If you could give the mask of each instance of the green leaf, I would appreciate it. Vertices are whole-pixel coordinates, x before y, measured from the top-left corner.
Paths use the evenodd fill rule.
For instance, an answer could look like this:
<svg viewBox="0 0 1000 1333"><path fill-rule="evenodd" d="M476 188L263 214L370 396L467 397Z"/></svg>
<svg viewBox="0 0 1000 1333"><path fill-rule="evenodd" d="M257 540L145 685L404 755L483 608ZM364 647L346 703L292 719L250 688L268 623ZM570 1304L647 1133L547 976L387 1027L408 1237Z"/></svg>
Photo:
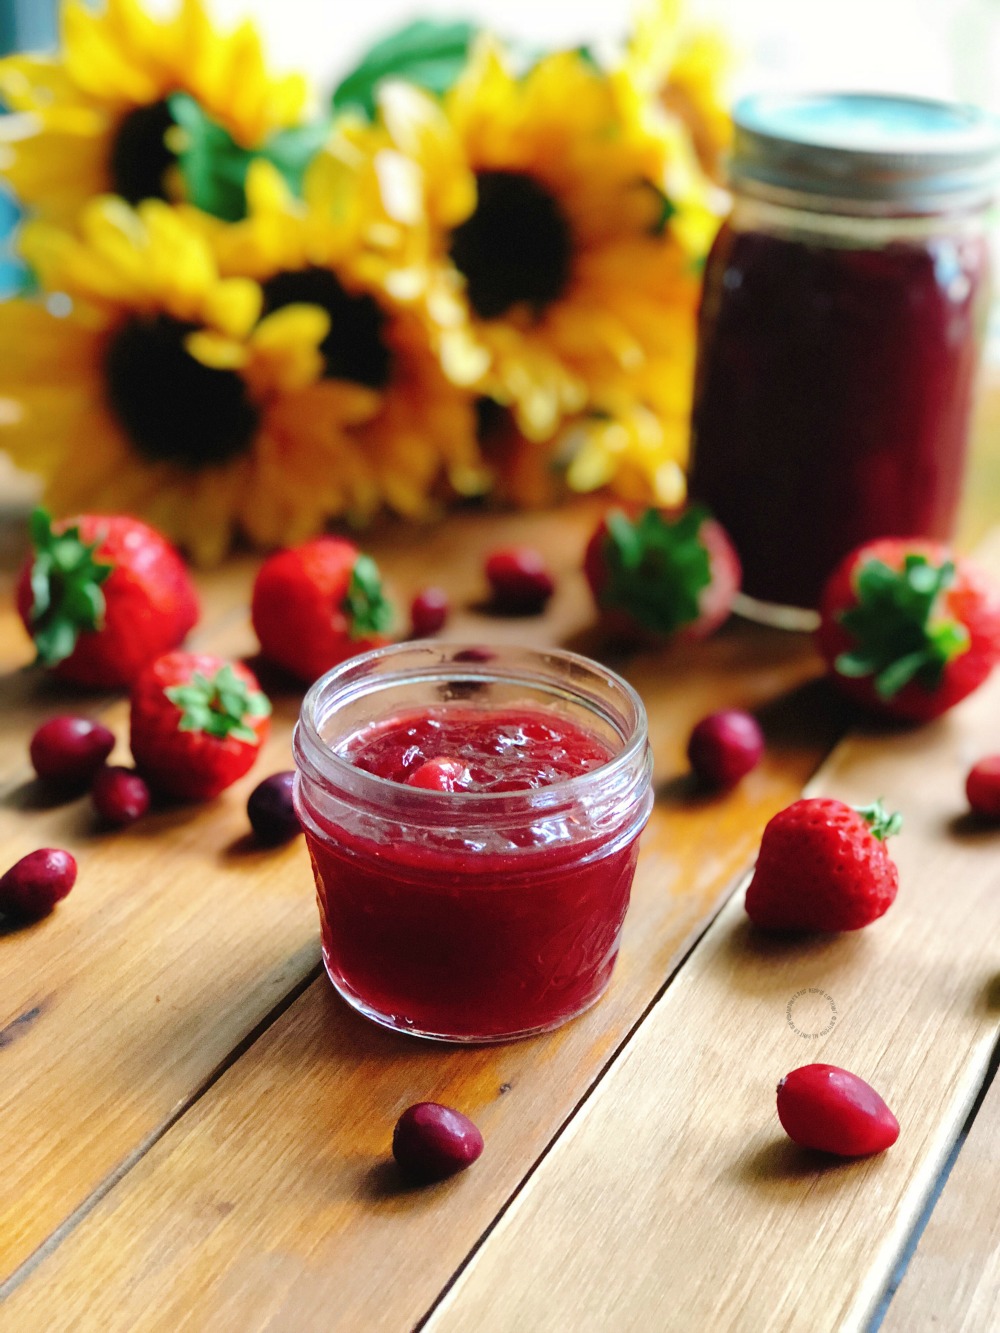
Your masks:
<svg viewBox="0 0 1000 1333"><path fill-rule="evenodd" d="M866 807L854 807L857 811L869 824L873 836L883 841L896 834L901 830L903 823L902 815L898 812L889 813L885 808L880 800L876 800Z"/></svg>
<svg viewBox="0 0 1000 1333"><path fill-rule="evenodd" d="M390 627L392 620L392 608L382 590L380 573L374 560L369 555L361 554L356 558L347 593L341 605L348 619L350 638L357 639L384 633Z"/></svg>
<svg viewBox="0 0 1000 1333"><path fill-rule="evenodd" d="M645 179L640 183L653 192L656 198L658 206L657 214L650 226L650 233L657 238L663 236L671 220L677 214L677 207L661 187L651 180Z"/></svg>
<svg viewBox="0 0 1000 1333"><path fill-rule="evenodd" d="M461 72L478 31L475 25L465 21L443 22L434 20L418 19L393 32L370 48L355 68L341 81L332 94L332 108L337 114L349 109L359 111L370 120L375 118L377 93L380 83L389 78L401 78L439 96L452 86Z"/></svg>
<svg viewBox="0 0 1000 1333"><path fill-rule="evenodd" d="M968 649L969 635L964 623L942 614L942 597L956 577L954 561L934 565L922 554L908 554L900 571L875 558L867 561L856 571L856 604L840 613L839 621L852 639L851 646L837 657L834 666L842 675L853 678L871 677L876 694L883 700L890 700L913 681L930 693L939 686L947 663Z"/></svg>
<svg viewBox="0 0 1000 1333"><path fill-rule="evenodd" d="M305 171L328 137L329 121L322 120L280 130L258 148L248 149L236 143L224 128L209 118L198 103L186 93L175 93L168 99L171 114L180 132L176 140L176 154L188 201L204 211L230 222L245 218L247 209L245 187L248 170L254 159L261 158L273 163L294 194L300 195Z"/></svg>
<svg viewBox="0 0 1000 1333"><path fill-rule="evenodd" d="M693 506L674 519L651 507L633 521L620 511L612 511L606 518L607 535L602 549L607 577L600 598L601 606L623 611L655 634L666 636L699 619L701 592L711 584L711 569L708 551L701 538L701 530L709 512L701 506Z"/></svg>
<svg viewBox="0 0 1000 1333"><path fill-rule="evenodd" d="M262 692L253 690L248 683L237 675L231 664L225 664L211 678L200 672L194 672L188 682L167 688L163 693L182 712L177 729L187 732L199 732L221 739L231 738L255 744L260 740L247 722L247 718L268 716L271 711L271 703Z"/></svg>
<svg viewBox="0 0 1000 1333"><path fill-rule="evenodd" d="M31 516L29 530L35 553L29 578L33 599L30 615L32 635L39 663L51 667L71 656L80 633L98 630L102 627L106 604L102 587L113 571L112 563L95 559L95 552L102 542L85 543L76 525L54 532L49 513L38 507Z"/></svg>

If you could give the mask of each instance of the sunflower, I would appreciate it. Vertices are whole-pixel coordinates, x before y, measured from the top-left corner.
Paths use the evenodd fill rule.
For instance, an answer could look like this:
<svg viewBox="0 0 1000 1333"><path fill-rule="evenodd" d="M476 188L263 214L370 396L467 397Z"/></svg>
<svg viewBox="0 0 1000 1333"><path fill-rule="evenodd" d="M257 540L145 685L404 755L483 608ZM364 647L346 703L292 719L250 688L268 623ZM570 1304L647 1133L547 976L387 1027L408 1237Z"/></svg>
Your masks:
<svg viewBox="0 0 1000 1333"><path fill-rule="evenodd" d="M387 214L408 229L403 271L426 274L429 307L436 321L442 365L456 383L474 386L512 409L519 429L532 441L551 441L562 423L622 397L633 378L655 362L661 374L688 383L699 265L712 224L687 162L676 150L682 131L640 114L639 98L576 51L550 55L518 78L495 42L480 42L466 71L440 104L406 84L386 85L380 100L381 124L371 131L371 157Z"/></svg>
<svg viewBox="0 0 1000 1333"><path fill-rule="evenodd" d="M132 203L175 193L171 139L177 133L168 100L173 93L187 93L244 148L257 147L277 130L299 123L309 94L302 76L271 77L266 70L259 35L250 21L223 36L211 26L202 0L180 0L176 13L164 22L153 19L136 0L108 0L98 13L76 0L67 0L62 9L60 56L13 56L0 61L0 93L15 114L0 119L0 170L19 197L49 218L70 221L86 198L112 191Z"/></svg>
<svg viewBox="0 0 1000 1333"><path fill-rule="evenodd" d="M443 374L418 303L403 300L387 288L388 260L370 241L379 221L359 194L361 184L333 156L322 155L307 174L301 201L295 198L270 163L254 162L247 181L248 217L228 227L201 215L222 274L248 276L260 283L265 314L293 305L313 305L327 316L330 328L320 347L324 379L362 387L378 395L378 410L350 431L368 479L366 505L351 516L363 519L383 503L409 518L431 513L441 482L446 482L452 495L478 493L489 483L478 454L472 396L454 386ZM382 238L391 247L394 233Z"/></svg>
<svg viewBox="0 0 1000 1333"><path fill-rule="evenodd" d="M0 326L0 356L5 367L7 396L0 398L0 442L17 464L46 478L48 503L58 514L89 510L135 512L170 534L204 563L220 558L237 531L263 546L299 540L318 529L328 515L368 504L369 472L347 429L375 412L380 399L372 387L324 378L324 344L331 322L322 310L292 302L261 316L262 288L250 278L221 278L206 238L167 203L148 201L134 210L115 197L93 200L83 212L76 235L37 221L25 230L23 248L50 294L45 304L24 300L7 303Z"/></svg>

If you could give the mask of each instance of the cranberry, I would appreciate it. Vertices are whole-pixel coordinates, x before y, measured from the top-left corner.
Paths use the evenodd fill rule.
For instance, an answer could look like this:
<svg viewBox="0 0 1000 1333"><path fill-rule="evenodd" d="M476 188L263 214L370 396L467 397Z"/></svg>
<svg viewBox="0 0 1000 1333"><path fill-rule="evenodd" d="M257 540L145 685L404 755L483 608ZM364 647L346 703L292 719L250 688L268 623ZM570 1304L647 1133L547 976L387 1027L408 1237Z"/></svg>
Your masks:
<svg viewBox="0 0 1000 1333"><path fill-rule="evenodd" d="M77 876L77 863L70 853L57 849L40 849L28 854L10 867L0 879L0 912L20 920L33 920L48 914L59 900L65 897L72 889Z"/></svg>
<svg viewBox="0 0 1000 1333"><path fill-rule="evenodd" d="M114 827L124 827L141 818L149 809L151 802L151 789L135 769L119 766L103 768L94 779L91 795L96 812L105 824Z"/></svg>
<svg viewBox="0 0 1000 1333"><path fill-rule="evenodd" d="M969 772L966 782L966 792L970 807L976 814L989 819L1000 819L1000 753L983 758L978 761Z"/></svg>
<svg viewBox="0 0 1000 1333"><path fill-rule="evenodd" d="M392 1145L393 1155L403 1175L414 1183L426 1183L441 1180L470 1166L482 1153L484 1146L483 1137L474 1123L460 1112L437 1103L423 1102L409 1107L400 1117L395 1127Z"/></svg>
<svg viewBox="0 0 1000 1333"><path fill-rule="evenodd" d="M486 561L485 571L492 590L494 603L498 610L515 614L535 614L542 610L554 591L555 584L540 553L533 548L516 546L500 549L493 552Z"/></svg>
<svg viewBox="0 0 1000 1333"><path fill-rule="evenodd" d="M67 787L85 788L107 759L115 745L115 735L105 726L88 718L64 715L52 718L40 726L33 735L30 744L30 758L37 775L45 781Z"/></svg>
<svg viewBox="0 0 1000 1333"><path fill-rule="evenodd" d="M438 587L431 586L423 589L414 596L411 607L412 636L416 638L430 636L439 631L445 625L450 609L450 603L446 592Z"/></svg>
<svg viewBox="0 0 1000 1333"><path fill-rule="evenodd" d="M712 788L730 788L760 763L764 749L763 735L757 721L747 712L729 709L710 714L696 724L689 739L687 753L693 771L701 783Z"/></svg>
<svg viewBox="0 0 1000 1333"><path fill-rule="evenodd" d="M849 1071L827 1064L812 1064L794 1070L783 1078L777 1087L777 1110L780 1121L790 1138L800 1145L847 1157L861 1156L883 1151L895 1142L899 1134L899 1123L882 1098L869 1084Z"/></svg>
<svg viewBox="0 0 1000 1333"><path fill-rule="evenodd" d="M294 771L282 771L270 775L257 785L251 793L247 803L247 815L258 841L270 844L277 844L288 840L302 831L293 803Z"/></svg>
<svg viewBox="0 0 1000 1333"><path fill-rule="evenodd" d="M459 760L444 758L435 758L426 761L406 778L407 785L431 790L451 792L467 788L471 783L471 777L468 767Z"/></svg>

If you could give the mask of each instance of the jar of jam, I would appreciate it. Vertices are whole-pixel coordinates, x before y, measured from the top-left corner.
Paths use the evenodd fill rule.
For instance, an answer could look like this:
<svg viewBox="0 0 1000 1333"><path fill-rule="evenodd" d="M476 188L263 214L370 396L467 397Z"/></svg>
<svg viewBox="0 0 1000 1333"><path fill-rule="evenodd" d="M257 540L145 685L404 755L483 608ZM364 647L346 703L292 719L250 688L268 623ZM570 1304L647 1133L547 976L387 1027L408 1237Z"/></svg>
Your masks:
<svg viewBox="0 0 1000 1333"><path fill-rule="evenodd" d="M708 258L701 306L692 439L691 495L707 503L732 536L744 567L744 609L760 618L805 628L811 624L824 580L841 557L861 542L885 535L951 537L959 499L973 394L990 299L987 211L997 184L1000 138L997 122L976 109L913 98L843 94L752 96L737 104L730 178L735 203Z"/></svg>
<svg viewBox="0 0 1000 1333"><path fill-rule="evenodd" d="M557 1027L592 1005L607 988L615 965L638 852L638 838L651 810L651 761L643 703L625 681L596 662L562 651L405 642L350 659L319 680L306 695L295 735L296 802L314 867L325 969L340 995L365 1016L399 1031L451 1041L504 1041Z"/></svg>

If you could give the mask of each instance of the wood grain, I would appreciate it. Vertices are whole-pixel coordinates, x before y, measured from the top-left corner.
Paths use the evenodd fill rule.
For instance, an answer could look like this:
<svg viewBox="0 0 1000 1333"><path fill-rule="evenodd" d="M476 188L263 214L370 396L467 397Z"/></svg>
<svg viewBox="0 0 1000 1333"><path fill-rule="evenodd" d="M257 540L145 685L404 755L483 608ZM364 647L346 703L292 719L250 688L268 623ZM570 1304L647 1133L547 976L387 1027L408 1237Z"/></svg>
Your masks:
<svg viewBox="0 0 1000 1333"><path fill-rule="evenodd" d="M894 846L902 883L898 902L882 920L858 935L776 944L749 929L739 894L730 902L608 1074L539 1167L427 1325L427 1333L479 1330L679 1330L723 1328L844 1332L862 1327L979 1086L1000 1028L995 944L1000 928L996 835L982 836L964 817L964 775L972 758L998 741L1000 677L944 720L926 729L850 738L840 746L813 788L858 804L880 794L904 813L906 828ZM897 1145L874 1159L836 1165L793 1146L781 1132L774 1110L774 1084L792 1067L818 1061L846 1066L871 1081L894 1108L903 1129ZM979 1310L997 1297L986 1275ZM1000 542L993 544L992 567L1000 569Z"/></svg>

